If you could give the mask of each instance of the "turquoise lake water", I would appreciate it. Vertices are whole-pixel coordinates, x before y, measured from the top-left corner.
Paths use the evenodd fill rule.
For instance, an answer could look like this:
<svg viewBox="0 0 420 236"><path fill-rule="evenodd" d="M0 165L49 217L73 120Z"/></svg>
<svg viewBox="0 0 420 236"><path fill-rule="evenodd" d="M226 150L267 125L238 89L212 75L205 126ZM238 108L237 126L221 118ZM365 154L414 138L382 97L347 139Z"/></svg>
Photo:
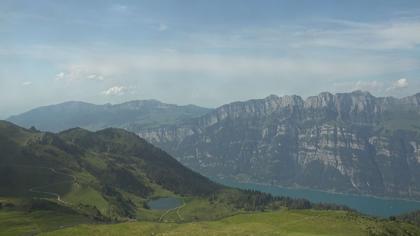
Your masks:
<svg viewBox="0 0 420 236"><path fill-rule="evenodd" d="M365 214L382 217L387 217L416 210L420 210L420 201L414 201L395 199L377 198L377 197L346 194L339 194L307 189L288 188L282 187L261 185L259 184L243 183L218 179L212 179L215 181L228 186L244 189L251 189L269 193L275 196L287 196L295 198L304 198L314 202L332 203L345 205Z"/></svg>
<svg viewBox="0 0 420 236"><path fill-rule="evenodd" d="M149 201L147 204L150 208L150 209L157 210L165 210L175 208L181 205L182 203L180 199L173 197L166 197L164 198L160 198Z"/></svg>

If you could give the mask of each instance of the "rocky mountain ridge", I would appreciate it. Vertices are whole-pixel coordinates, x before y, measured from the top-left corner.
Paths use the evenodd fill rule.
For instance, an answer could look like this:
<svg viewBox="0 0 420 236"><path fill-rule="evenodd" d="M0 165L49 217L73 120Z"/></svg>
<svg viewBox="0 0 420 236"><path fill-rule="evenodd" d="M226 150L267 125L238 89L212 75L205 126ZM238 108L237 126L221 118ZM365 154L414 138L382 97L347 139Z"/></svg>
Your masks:
<svg viewBox="0 0 420 236"><path fill-rule="evenodd" d="M317 96L310 97L305 100L296 95L279 97L272 95L264 99L258 99L224 105L201 117L179 124L141 130L138 135L166 150L184 164L202 173L212 177L231 178L243 181L289 186L300 186L326 190L420 199L420 185L417 181L420 177L420 93L412 96L399 99L391 97L374 97L369 92L356 91L351 93L322 93Z"/></svg>

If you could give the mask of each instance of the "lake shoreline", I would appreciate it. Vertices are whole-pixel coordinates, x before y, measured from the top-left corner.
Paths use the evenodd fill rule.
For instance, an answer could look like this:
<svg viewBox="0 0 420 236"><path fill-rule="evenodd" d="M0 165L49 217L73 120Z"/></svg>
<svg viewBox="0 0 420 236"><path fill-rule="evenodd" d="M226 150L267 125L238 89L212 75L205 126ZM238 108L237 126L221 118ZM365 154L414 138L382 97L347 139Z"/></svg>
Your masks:
<svg viewBox="0 0 420 236"><path fill-rule="evenodd" d="M351 196L360 197L369 197L378 199L383 200L394 200L412 202L420 203L420 200L402 198L394 197L379 196L370 194L358 194L350 192L339 192L331 190L327 190L317 189L301 186L289 186L275 185L263 183L254 182L240 181L232 179L231 179L210 178L213 180L219 183L221 183L217 180L233 182L244 184L260 185L262 186L271 187L284 188L292 190L305 190L314 191L322 193Z"/></svg>
<svg viewBox="0 0 420 236"><path fill-rule="evenodd" d="M342 193L330 191L324 191L315 189L294 187L285 187L268 184L254 183L223 178L209 178L212 180L221 184L232 187L242 189L251 189L272 194L274 196L285 196L293 198L299 198L306 199L314 203L329 203L347 206L363 214L372 216L385 218L398 215L417 210L420 210L420 201L394 198L382 197L367 195L361 195L350 193Z"/></svg>
<svg viewBox="0 0 420 236"><path fill-rule="evenodd" d="M147 205L150 209L155 210L166 210L175 208L181 206L182 204L181 200L177 197L161 197L153 199L152 199L147 202Z"/></svg>

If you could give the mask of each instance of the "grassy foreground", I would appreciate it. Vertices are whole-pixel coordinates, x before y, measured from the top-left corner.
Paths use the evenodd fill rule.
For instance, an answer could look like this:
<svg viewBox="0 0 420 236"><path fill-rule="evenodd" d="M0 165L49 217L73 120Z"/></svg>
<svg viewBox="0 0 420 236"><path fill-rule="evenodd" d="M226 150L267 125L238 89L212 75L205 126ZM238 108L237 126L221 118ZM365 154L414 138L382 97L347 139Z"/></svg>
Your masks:
<svg viewBox="0 0 420 236"><path fill-rule="evenodd" d="M10 236L27 235L34 235L40 232L55 230L60 228L67 227L84 223L91 223L92 221L85 217L79 215L62 213L53 211L41 211L27 212L10 210L0 210L0 235Z"/></svg>
<svg viewBox="0 0 420 236"><path fill-rule="evenodd" d="M72 236L75 235L99 235L103 236L122 235L293 235L298 236L321 235L348 236L367 235L420 235L420 229L415 226L409 224L378 220L341 211L290 210L280 210L282 211L247 214L242 214L229 217L216 221L207 221L178 224L174 223L134 222L105 225L81 225L77 226L41 234L45 236L64 235Z"/></svg>

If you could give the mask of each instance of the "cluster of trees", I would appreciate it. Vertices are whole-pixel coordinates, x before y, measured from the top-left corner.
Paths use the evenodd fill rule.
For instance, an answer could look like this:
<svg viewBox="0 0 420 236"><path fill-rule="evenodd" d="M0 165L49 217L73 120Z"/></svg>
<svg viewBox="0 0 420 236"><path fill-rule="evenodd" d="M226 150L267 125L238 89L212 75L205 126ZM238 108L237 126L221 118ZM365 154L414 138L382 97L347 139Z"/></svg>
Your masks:
<svg viewBox="0 0 420 236"><path fill-rule="evenodd" d="M313 209L322 210L338 210L351 211L355 211L355 210L349 207L344 205L340 205L331 203L311 203Z"/></svg>
<svg viewBox="0 0 420 236"><path fill-rule="evenodd" d="M389 218L392 220L396 220L396 219L414 224L418 226L420 226L420 210L416 211L408 213L395 217L395 216Z"/></svg>
<svg viewBox="0 0 420 236"><path fill-rule="evenodd" d="M118 215L125 216L131 218L135 218L136 216L136 207L132 200L124 197L120 192L110 185L104 185L102 188L102 192L104 197L111 203L116 206L113 210L117 211ZM109 212L110 217L111 216L111 212Z"/></svg>
<svg viewBox="0 0 420 236"><path fill-rule="evenodd" d="M329 210L339 210L354 211L347 206L325 203L313 203L305 199L299 199L281 196L274 196L268 193L265 193L254 190L242 190L237 194L233 194L228 198L228 202L230 202L235 208L239 209L243 209L249 211L260 211L274 209L278 209L282 207L285 207L289 209L306 209ZM213 194L209 198L210 202L217 200L217 196Z"/></svg>
<svg viewBox="0 0 420 236"><path fill-rule="evenodd" d="M238 198L234 203L235 208L246 209L244 210L251 211L262 210L266 209L269 204L273 203L274 199L272 195L270 194L260 192L252 190L245 190L242 195L241 193Z"/></svg>

